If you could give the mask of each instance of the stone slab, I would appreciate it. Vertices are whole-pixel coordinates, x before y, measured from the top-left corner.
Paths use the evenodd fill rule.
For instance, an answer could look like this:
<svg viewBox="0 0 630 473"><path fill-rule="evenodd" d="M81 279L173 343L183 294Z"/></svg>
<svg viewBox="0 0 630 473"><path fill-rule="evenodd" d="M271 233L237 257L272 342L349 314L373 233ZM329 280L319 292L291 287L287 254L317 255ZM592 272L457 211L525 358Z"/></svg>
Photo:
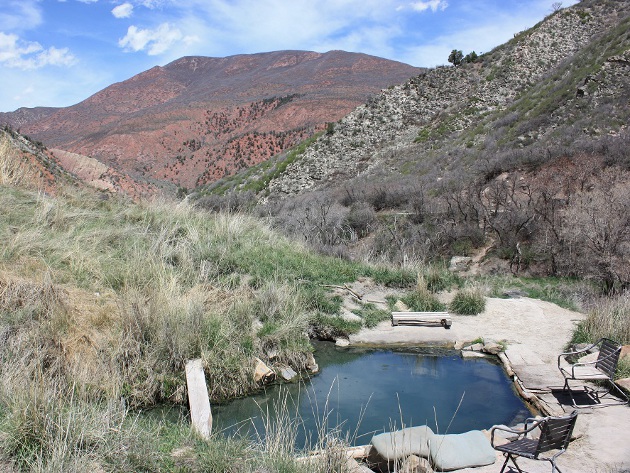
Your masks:
<svg viewBox="0 0 630 473"><path fill-rule="evenodd" d="M553 389L562 387L564 383L563 379L558 370L545 364L535 365L516 365L512 364L512 369L525 388L531 391L545 392L549 392Z"/></svg>
<svg viewBox="0 0 630 473"><path fill-rule="evenodd" d="M187 362L185 366L192 426L203 438L209 439L212 429L212 416L205 376L201 359L195 359Z"/></svg>

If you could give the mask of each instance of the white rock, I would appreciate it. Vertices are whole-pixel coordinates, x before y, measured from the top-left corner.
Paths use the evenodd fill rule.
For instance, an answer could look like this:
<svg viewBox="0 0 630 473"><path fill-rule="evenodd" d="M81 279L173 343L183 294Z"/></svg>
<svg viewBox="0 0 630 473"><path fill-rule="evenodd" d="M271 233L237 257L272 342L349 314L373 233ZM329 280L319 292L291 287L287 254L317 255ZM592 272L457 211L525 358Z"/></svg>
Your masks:
<svg viewBox="0 0 630 473"><path fill-rule="evenodd" d="M195 359L187 362L185 367L192 426L203 438L209 439L212 429L212 416L205 376L202 361L201 359Z"/></svg>
<svg viewBox="0 0 630 473"><path fill-rule="evenodd" d="M291 367L287 366L279 367L279 371L280 375L284 380L289 381L293 380L297 375L297 374Z"/></svg>

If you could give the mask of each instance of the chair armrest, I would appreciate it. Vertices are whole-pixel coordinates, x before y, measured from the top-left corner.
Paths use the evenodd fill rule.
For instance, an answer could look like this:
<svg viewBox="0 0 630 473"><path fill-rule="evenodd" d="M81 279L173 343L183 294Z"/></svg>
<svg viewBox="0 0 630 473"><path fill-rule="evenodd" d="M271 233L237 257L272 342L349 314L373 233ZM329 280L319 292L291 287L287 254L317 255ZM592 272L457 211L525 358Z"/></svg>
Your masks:
<svg viewBox="0 0 630 473"><path fill-rule="evenodd" d="M528 418L525 422L525 428L517 430L508 427L496 426L491 429L491 444L494 449L494 439L495 431L499 430L515 434L517 434L517 438L523 437L527 437L527 434L536 428L544 419L540 419ZM529 421L533 421L531 427L527 427Z"/></svg>
<svg viewBox="0 0 630 473"><path fill-rule="evenodd" d="M596 342L580 350L579 350L568 352L560 353L559 358L563 356L573 355L585 352L590 350L595 347L599 345L602 340L601 339Z"/></svg>
<svg viewBox="0 0 630 473"><path fill-rule="evenodd" d="M562 358L565 358L569 356L572 356L589 351L592 348L598 345L598 343L595 343L581 350L570 352L561 353L558 357L557 362L558 368L561 369L561 362ZM591 364L596 364L597 360L589 362L571 363L567 359L567 363L571 366L585 366Z"/></svg>

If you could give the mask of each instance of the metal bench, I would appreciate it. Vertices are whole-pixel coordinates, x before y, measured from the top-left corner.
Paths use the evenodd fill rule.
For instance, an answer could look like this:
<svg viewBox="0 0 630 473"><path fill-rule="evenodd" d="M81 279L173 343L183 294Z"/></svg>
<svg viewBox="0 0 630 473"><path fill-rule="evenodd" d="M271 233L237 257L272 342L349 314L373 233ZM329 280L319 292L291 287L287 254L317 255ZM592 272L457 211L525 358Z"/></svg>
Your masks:
<svg viewBox="0 0 630 473"><path fill-rule="evenodd" d="M450 328L452 324L452 320L448 312L392 312L392 326L405 325L432 326L442 326L446 329Z"/></svg>

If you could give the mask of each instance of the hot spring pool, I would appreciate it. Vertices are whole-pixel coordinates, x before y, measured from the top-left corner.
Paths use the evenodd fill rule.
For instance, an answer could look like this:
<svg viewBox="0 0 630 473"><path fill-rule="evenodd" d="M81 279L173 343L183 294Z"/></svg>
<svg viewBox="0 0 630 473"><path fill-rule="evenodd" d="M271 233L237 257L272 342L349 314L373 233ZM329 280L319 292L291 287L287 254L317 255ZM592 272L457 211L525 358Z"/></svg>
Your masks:
<svg viewBox="0 0 630 473"><path fill-rule="evenodd" d="M402 426L428 425L437 433L460 433L474 429L486 429L495 424L510 424L532 415L516 392L501 366L487 359L463 359L455 351L401 350L375 350L338 348L332 343L315 343L315 355L320 367L320 373L307 380L287 385L267 387L264 392L223 405L212 405L214 428L226 433L253 436L264 436L265 419L281 417L281 423L288 423L286 415L298 420L296 446L314 445L322 426L356 445L367 444L373 434L396 429ZM283 404L287 407L278 414L278 406Z"/></svg>

